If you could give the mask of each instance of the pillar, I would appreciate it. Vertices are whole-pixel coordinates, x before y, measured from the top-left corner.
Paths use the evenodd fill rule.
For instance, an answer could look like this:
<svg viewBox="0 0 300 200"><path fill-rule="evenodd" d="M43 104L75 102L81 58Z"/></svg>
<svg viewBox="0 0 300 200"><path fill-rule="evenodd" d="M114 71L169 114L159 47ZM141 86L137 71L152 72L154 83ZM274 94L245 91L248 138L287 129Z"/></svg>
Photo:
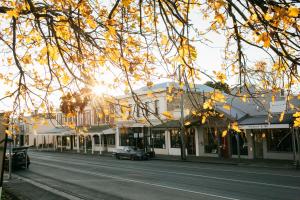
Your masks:
<svg viewBox="0 0 300 200"><path fill-rule="evenodd" d="M95 146L94 142L94 138L95 137L91 136L92 148L92 154L94 154L94 144Z"/></svg>
<svg viewBox="0 0 300 200"><path fill-rule="evenodd" d="M77 142L76 140L77 144L77 152L80 153L80 150L79 143L80 145L79 140L80 138L78 134L77 136Z"/></svg>
<svg viewBox="0 0 300 200"><path fill-rule="evenodd" d="M99 154L102 155L102 145L101 134L99 134Z"/></svg>
<svg viewBox="0 0 300 200"><path fill-rule="evenodd" d="M86 136L84 136L84 153L86 154L87 153L86 144Z"/></svg>

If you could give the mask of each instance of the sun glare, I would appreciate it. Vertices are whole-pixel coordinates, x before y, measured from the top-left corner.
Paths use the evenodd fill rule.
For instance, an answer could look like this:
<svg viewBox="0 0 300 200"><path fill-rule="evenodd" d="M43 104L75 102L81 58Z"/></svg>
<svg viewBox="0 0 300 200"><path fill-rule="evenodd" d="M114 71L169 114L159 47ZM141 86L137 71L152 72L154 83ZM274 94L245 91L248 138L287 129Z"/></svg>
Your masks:
<svg viewBox="0 0 300 200"><path fill-rule="evenodd" d="M102 85L96 85L92 87L92 90L93 94L98 95L96 96L100 96L103 95L106 91L105 87Z"/></svg>

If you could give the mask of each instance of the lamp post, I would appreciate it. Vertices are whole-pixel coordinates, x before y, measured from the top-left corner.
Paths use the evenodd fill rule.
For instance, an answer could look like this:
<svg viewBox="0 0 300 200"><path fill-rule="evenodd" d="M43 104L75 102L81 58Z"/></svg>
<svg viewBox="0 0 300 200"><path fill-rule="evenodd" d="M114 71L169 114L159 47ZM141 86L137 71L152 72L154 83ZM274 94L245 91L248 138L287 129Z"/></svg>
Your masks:
<svg viewBox="0 0 300 200"><path fill-rule="evenodd" d="M181 158L182 160L186 160L185 141L184 138L185 133L184 120L184 110L183 112L184 106L184 102L183 91L185 90L182 90L180 94L180 108L181 112L180 123L180 130L181 146ZM179 84L179 89L181 85L181 78L182 80L181 73L181 65L179 65L178 68Z"/></svg>

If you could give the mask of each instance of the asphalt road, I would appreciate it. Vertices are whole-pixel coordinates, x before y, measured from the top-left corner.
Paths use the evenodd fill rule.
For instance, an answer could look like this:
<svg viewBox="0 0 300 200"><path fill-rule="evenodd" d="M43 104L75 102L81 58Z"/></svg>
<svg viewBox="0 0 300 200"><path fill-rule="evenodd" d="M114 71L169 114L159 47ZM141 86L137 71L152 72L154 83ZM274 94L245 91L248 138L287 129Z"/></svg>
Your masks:
<svg viewBox="0 0 300 200"><path fill-rule="evenodd" d="M104 199L108 200L123 199L149 200L160 199L164 200L201 199L223 199L232 200L241 199L286 200L291 199L300 200L300 171L298 170L256 168L215 164L207 164L187 162L151 160L145 161L115 160L114 158L94 155L83 155L63 153L35 152L30 152L31 164L29 170L16 171L16 174L32 182L46 187L65 194L69 195L68 199Z"/></svg>

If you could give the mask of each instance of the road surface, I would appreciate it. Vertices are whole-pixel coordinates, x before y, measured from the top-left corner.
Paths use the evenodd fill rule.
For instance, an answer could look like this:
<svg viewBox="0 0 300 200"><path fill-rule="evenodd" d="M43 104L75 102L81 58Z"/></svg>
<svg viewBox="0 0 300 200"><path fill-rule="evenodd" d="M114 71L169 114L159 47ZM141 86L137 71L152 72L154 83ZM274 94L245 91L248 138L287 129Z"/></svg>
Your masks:
<svg viewBox="0 0 300 200"><path fill-rule="evenodd" d="M65 194L66 199L98 199L115 200L119 199L146 200L163 199L161 200L203 199L208 200L212 199L221 200L246 200L250 199L275 200L300 200L300 170L286 169L273 169L246 167L226 165L171 161L161 161L157 160L143 161L117 160L111 157L92 155L83 155L67 153L35 152L30 152L31 164L29 170L21 170L14 173L32 183L60 194Z"/></svg>

